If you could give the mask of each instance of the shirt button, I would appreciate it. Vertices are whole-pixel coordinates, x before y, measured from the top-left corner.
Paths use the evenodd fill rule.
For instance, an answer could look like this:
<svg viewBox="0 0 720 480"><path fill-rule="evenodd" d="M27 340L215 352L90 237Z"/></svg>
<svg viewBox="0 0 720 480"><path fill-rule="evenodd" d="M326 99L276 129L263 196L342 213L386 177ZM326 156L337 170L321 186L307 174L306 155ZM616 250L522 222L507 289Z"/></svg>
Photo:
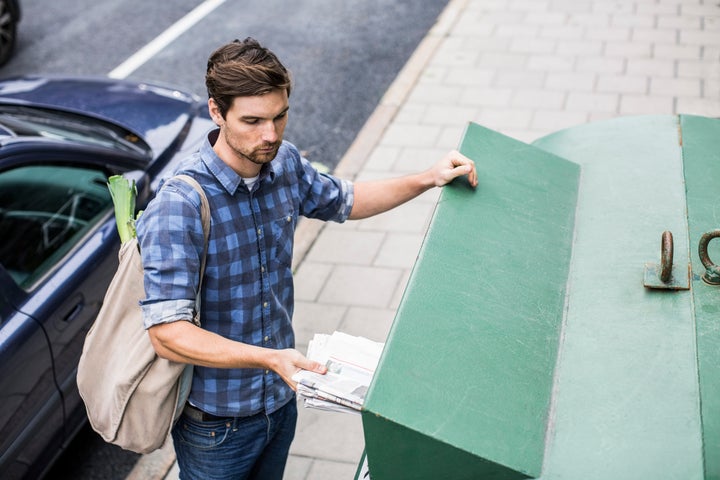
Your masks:
<svg viewBox="0 0 720 480"><path fill-rule="evenodd" d="M270 373L270 371L269 370L265 370L265 373L266 375Z"/></svg>
<svg viewBox="0 0 720 480"><path fill-rule="evenodd" d="M292 217L291 216L287 216L286 219L286 220L288 223L292 221Z"/></svg>
<svg viewBox="0 0 720 480"><path fill-rule="evenodd" d="M265 342L268 342L269 340L269 336L265 336L264 339Z"/></svg>
<svg viewBox="0 0 720 480"><path fill-rule="evenodd" d="M264 273L265 271L265 267L263 266L261 266L261 272Z"/></svg>
<svg viewBox="0 0 720 480"><path fill-rule="evenodd" d="M264 308L267 308L268 306L268 302L264 302L263 305Z"/></svg>
<svg viewBox="0 0 720 480"><path fill-rule="evenodd" d="M257 234L260 235L261 235L262 231L259 227L257 230Z"/></svg>

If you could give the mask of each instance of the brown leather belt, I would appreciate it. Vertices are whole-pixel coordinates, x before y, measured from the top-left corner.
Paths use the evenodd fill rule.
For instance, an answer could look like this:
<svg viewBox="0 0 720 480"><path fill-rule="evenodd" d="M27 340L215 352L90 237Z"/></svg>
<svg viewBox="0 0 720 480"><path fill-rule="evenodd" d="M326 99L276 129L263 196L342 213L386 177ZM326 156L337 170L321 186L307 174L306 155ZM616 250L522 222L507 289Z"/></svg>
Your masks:
<svg viewBox="0 0 720 480"><path fill-rule="evenodd" d="M222 417L211 414L203 411L195 407L188 403L186 403L184 408L183 413L190 418L196 421L202 421L206 422L213 421L221 421L225 420L230 417Z"/></svg>

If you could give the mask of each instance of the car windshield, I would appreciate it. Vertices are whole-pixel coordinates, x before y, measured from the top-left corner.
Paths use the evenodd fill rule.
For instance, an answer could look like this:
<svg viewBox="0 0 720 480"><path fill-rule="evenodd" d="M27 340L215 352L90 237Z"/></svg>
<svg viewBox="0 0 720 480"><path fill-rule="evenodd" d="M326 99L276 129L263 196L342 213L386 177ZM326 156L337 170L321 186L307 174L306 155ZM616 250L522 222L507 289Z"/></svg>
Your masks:
<svg viewBox="0 0 720 480"><path fill-rule="evenodd" d="M22 106L10 105L0 105L0 125L14 136L36 136L55 139L60 139L117 149L145 156L150 154L149 148L139 137L120 127L101 120L66 112Z"/></svg>

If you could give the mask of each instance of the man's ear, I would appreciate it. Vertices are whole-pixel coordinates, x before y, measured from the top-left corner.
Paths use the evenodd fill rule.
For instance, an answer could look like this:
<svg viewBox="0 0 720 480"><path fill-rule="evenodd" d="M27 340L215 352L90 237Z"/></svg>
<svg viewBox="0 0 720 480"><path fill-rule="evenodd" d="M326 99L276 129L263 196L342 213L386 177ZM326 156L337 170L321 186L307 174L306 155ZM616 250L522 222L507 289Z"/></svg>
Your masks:
<svg viewBox="0 0 720 480"><path fill-rule="evenodd" d="M208 98L208 110L210 115L212 119L216 124L216 125L220 126L225 122L220 112L220 110L217 104L213 98Z"/></svg>

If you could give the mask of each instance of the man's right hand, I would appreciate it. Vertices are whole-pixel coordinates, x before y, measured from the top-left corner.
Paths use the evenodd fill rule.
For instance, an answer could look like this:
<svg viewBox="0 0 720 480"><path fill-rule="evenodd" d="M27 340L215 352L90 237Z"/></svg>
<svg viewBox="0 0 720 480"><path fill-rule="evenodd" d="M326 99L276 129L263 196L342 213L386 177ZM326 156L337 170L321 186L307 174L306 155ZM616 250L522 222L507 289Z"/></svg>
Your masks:
<svg viewBox="0 0 720 480"><path fill-rule="evenodd" d="M292 380L292 376L300 370L307 370L320 374L324 374L328 371L325 366L315 361L310 360L304 356L298 351L294 349L277 350L277 357L272 368L293 390L297 391L297 383Z"/></svg>

